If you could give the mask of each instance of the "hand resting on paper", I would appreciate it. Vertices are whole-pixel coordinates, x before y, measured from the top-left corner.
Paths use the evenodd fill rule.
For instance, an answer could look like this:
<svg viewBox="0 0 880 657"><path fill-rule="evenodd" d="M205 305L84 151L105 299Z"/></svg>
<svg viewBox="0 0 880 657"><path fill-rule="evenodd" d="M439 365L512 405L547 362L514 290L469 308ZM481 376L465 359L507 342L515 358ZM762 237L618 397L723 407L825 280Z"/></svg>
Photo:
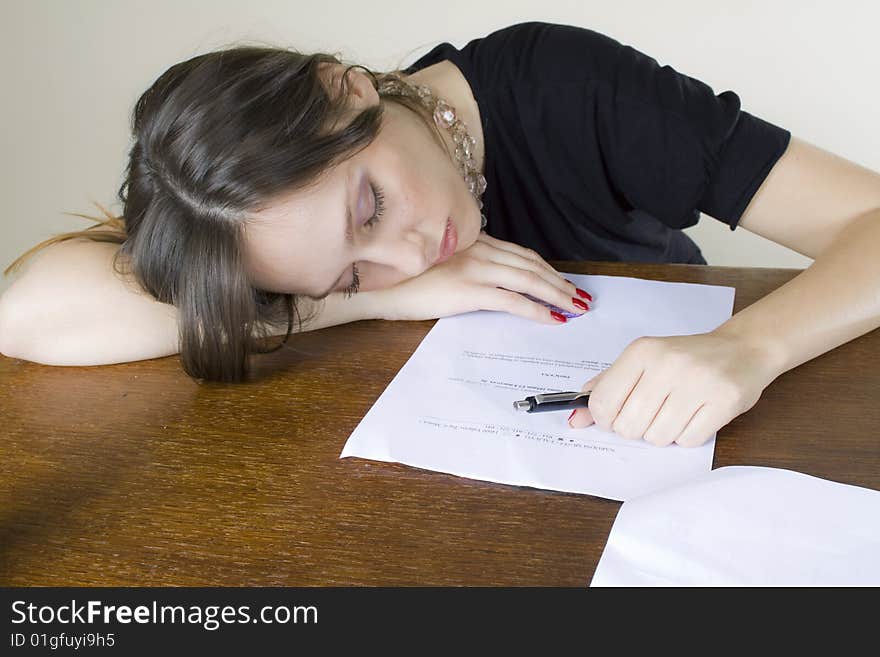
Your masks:
<svg viewBox="0 0 880 657"><path fill-rule="evenodd" d="M737 337L716 332L683 336L643 337L631 342L611 366L585 383L581 390L591 392L588 408L578 409L569 420L571 428L583 428L593 424L629 439L641 439L658 446L676 444L695 447L703 444L722 427L754 406L763 390L782 372L776 369L770 356Z"/></svg>
<svg viewBox="0 0 880 657"><path fill-rule="evenodd" d="M455 254L448 260L432 267L420 275L375 292L382 319L392 320L417 320L434 319L479 310L501 311L546 324L559 324L546 306L524 297L521 293L543 300L568 312L580 315L588 309L587 304L579 298L577 288L532 250L481 233L471 246Z"/></svg>

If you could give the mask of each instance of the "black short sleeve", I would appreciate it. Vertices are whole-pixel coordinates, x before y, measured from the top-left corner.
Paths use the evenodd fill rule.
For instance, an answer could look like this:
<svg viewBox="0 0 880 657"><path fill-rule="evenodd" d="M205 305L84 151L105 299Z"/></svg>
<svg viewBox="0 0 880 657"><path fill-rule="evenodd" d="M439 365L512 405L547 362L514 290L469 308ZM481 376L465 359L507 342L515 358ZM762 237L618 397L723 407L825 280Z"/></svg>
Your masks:
<svg viewBox="0 0 880 657"><path fill-rule="evenodd" d="M604 75L596 93L598 143L613 186L632 206L647 211L671 227L682 228L695 223L694 210L698 210L728 224L733 230L749 202L789 143L791 133L742 110L739 95L729 90L716 95L711 87L668 66L660 66L655 59L606 37L598 38L584 35L582 47L606 50L601 57L607 64L599 69Z"/></svg>
<svg viewBox="0 0 880 657"><path fill-rule="evenodd" d="M484 172L488 186L482 198L490 235L534 249L546 259L706 263L697 245L680 229L697 224L701 211L735 227L747 205L789 143L791 133L742 110L739 97L731 90L716 95L707 84L685 75L608 36L584 27L529 21L505 27L458 48L444 41L412 65L411 72L447 59L458 67L468 82L479 109L485 146Z"/></svg>

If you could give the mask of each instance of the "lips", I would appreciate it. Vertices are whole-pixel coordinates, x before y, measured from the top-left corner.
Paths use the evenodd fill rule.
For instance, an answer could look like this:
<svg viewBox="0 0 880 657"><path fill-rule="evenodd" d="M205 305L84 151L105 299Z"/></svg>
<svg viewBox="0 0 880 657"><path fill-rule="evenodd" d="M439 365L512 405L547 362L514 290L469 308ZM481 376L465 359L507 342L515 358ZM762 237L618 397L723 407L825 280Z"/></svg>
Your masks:
<svg viewBox="0 0 880 657"><path fill-rule="evenodd" d="M457 245L457 232L454 224L450 217L447 222L443 238L439 247L439 252L434 264L439 264L450 258L455 252Z"/></svg>

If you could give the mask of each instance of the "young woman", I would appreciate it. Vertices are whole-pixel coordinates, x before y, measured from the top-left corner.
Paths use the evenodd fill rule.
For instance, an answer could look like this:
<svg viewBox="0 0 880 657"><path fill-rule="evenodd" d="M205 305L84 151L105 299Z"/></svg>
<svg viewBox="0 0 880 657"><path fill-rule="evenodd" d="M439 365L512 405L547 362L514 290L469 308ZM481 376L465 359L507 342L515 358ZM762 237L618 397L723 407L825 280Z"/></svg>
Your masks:
<svg viewBox="0 0 880 657"><path fill-rule="evenodd" d="M706 335L636 339L609 369L585 383L591 404L568 419L574 428L594 423L628 438L695 446L756 403L764 388L782 373L880 325L880 175L797 139L787 131L741 110L738 96L729 90L715 96L712 88L606 36L579 27L525 22L474 40L460 50L444 42L405 70L380 75L321 54L307 56L281 49L245 47L204 54L171 67L137 100L126 180L119 191L123 217L108 216L98 228L54 237L21 256L53 243L12 285L0 303L0 348L5 354L51 364L99 364L179 353L188 374L209 380L236 381L246 378L248 359L272 335L307 330L368 318L425 320L481 309L500 310L550 324L587 311L592 297L563 278L545 260L606 260L705 263L697 246L680 230L697 222L701 211L735 228L740 226L815 259L802 274Z"/></svg>

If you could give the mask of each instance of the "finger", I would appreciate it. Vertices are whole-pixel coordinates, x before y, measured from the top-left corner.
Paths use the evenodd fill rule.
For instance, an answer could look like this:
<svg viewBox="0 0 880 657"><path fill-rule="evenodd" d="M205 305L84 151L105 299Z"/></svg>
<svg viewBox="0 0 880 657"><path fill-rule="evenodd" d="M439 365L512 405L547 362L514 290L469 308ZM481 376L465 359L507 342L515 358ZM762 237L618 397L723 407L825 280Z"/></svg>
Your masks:
<svg viewBox="0 0 880 657"><path fill-rule="evenodd" d="M495 255L490 262L485 263L484 275L496 285L509 291L527 294L532 297L531 301L545 302L574 315L581 315L589 309L589 305L569 290L571 283L551 276L544 272L535 264L527 265L528 261L511 254L507 253L502 255Z"/></svg>
<svg viewBox="0 0 880 657"><path fill-rule="evenodd" d="M704 404L694 415L681 434L676 438L675 442L684 447L696 447L705 444L717 431L722 426L727 423L719 420L718 416L713 410L709 404Z"/></svg>
<svg viewBox="0 0 880 657"><path fill-rule="evenodd" d="M630 440L640 440L663 405L668 395L667 385L662 386L652 381L649 375L643 375L635 386L612 424L612 430L619 435Z"/></svg>
<svg viewBox="0 0 880 657"><path fill-rule="evenodd" d="M603 377L590 397L589 408L595 423L603 429L609 431L613 431L613 425L618 415L624 407L630 395L643 375L644 371L641 361L625 350L613 365L605 371Z"/></svg>
<svg viewBox="0 0 880 657"><path fill-rule="evenodd" d="M563 275L545 261L538 253L531 249L509 242L495 238L486 234L481 234L477 240L485 243L498 250L512 254L533 262L537 264L551 274L570 284Z"/></svg>
<svg viewBox="0 0 880 657"><path fill-rule="evenodd" d="M644 433L644 438L647 442L659 446L667 446L671 444L681 435L685 428L692 419L702 404L694 404L691 397L680 392L672 391L665 401L650 425Z"/></svg>
<svg viewBox="0 0 880 657"><path fill-rule="evenodd" d="M554 318L549 309L543 304L532 301L520 294L503 288L483 286L478 288L475 299L481 309L505 312L537 322L550 325L558 325L566 322Z"/></svg>
<svg viewBox="0 0 880 657"><path fill-rule="evenodd" d="M508 242L494 238L487 235L482 241L496 251L504 251L539 264L544 270L551 274L551 281L555 282L562 287L566 293L574 298L580 297L585 305L593 301L592 295L580 289L563 274L555 269L533 250ZM491 258L491 253L486 256Z"/></svg>
<svg viewBox="0 0 880 657"><path fill-rule="evenodd" d="M595 423L589 408L576 408L570 415L568 419L569 427L577 429L587 427ZM592 392L595 386L601 378L604 372L600 372L584 384L581 389L581 392Z"/></svg>

